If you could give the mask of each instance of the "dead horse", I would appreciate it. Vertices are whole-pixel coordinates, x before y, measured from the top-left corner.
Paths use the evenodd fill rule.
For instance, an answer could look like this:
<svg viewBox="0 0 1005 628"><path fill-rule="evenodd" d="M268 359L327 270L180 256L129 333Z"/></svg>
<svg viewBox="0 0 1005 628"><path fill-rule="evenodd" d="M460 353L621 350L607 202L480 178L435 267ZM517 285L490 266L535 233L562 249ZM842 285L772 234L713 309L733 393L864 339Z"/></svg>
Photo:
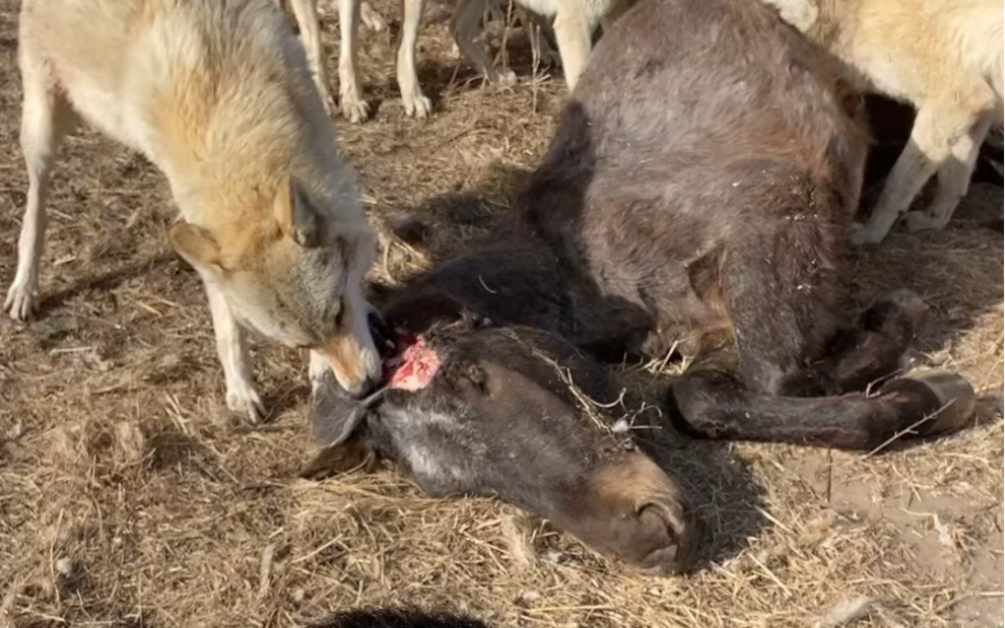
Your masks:
<svg viewBox="0 0 1005 628"><path fill-rule="evenodd" d="M866 142L856 118L859 102L844 92L830 63L760 3L743 0L648 0L631 9L598 45L546 154L516 202L516 227L411 281L381 309L393 333L387 386L361 405L349 400L328 373L313 381L312 423L323 450L307 470L345 470L380 457L396 460L430 495L492 495L543 515L595 548L660 574L688 568L696 535L680 490L645 454L622 445L608 417L598 422L569 384L603 406L615 400L620 387L598 358L620 358L625 354L664 358L672 349L690 358L690 367L670 384L664 404L678 430L699 438L759 440L869 450L900 436L927 436L959 429L971 419L974 393L967 381L951 372L892 378L924 319L925 306L915 295L898 290L853 320L842 321L844 258L850 221L859 198Z"/></svg>

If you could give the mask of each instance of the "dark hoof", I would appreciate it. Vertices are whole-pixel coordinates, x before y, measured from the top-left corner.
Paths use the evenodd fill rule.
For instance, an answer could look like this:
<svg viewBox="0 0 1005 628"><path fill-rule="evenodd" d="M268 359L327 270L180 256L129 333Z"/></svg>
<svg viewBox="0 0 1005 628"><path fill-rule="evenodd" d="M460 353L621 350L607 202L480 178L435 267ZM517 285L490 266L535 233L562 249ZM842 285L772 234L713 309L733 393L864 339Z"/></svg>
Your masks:
<svg viewBox="0 0 1005 628"><path fill-rule="evenodd" d="M898 347L905 352L914 342L916 338L924 333L930 322L930 308L920 296L908 289L899 289L889 293L875 302L862 313L858 325L867 332L878 334L884 338L891 348ZM851 334L851 341L857 343L858 334ZM855 347L848 347L848 351Z"/></svg>
<svg viewBox="0 0 1005 628"><path fill-rule="evenodd" d="M931 408L924 413L930 418L915 428L919 435L930 436L955 432L965 428L972 420L976 406L976 394L970 383L963 377L955 373L940 371L931 371L892 380L882 387L882 393L915 391L925 395L929 400L926 405Z"/></svg>

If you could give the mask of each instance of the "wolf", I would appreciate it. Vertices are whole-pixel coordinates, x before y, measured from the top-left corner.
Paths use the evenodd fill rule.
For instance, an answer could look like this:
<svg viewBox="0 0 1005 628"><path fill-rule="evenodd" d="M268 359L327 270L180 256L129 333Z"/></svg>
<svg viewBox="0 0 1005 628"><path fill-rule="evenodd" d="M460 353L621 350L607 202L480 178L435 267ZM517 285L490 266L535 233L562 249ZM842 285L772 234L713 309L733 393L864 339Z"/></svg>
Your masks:
<svg viewBox="0 0 1005 628"><path fill-rule="evenodd" d="M518 3L534 14L554 19L553 27L567 87L570 93L574 90L579 77L585 68L591 51L593 33L599 25L604 25L606 30L630 5L630 0L518 0ZM459 0L449 26L455 41L466 58L471 61L482 74L491 80L513 81L512 75L503 75L493 68L491 60L483 49L475 42L478 23L490 0Z"/></svg>
<svg viewBox="0 0 1005 628"><path fill-rule="evenodd" d="M343 116L355 124L364 121L370 116L369 106L363 98L359 84L357 59L358 39L358 30L362 9L373 29L378 30L374 11L359 0L337 0L340 32L339 77L339 107ZM402 36L397 55L397 79L406 115L418 118L426 118L432 111L432 102L423 93L419 84L415 59L418 33L423 7L423 0L402 0L403 13ZM334 99L330 96L323 59L323 49L320 36L317 0L285 0L291 4L300 31L310 68L316 85L329 112L334 109Z"/></svg>
<svg viewBox="0 0 1005 628"><path fill-rule="evenodd" d="M1003 121L1003 29L1005 9L998 0L763 0L778 9L782 18L843 62L862 86L918 108L910 140L891 172L867 223L853 231L852 240L857 244L880 243L903 213L907 230L942 229L948 223L960 199L966 194L980 149L991 127ZM934 173L939 183L934 198L924 210L908 211L919 192Z"/></svg>
<svg viewBox="0 0 1005 628"><path fill-rule="evenodd" d="M336 139L311 78L304 52L273 0L234 0L226 2L191 2L184 0L25 0L21 6L19 62L24 87L20 140L29 179L26 208L19 241L17 271L3 305L13 318L23 321L35 313L39 300L39 273L45 235L47 187L61 141L82 119L121 143L142 153L166 175L181 217L168 232L172 248L198 272L205 286L225 379L227 408L257 422L266 410L253 384L246 346L246 327L289 347L310 349L312 372L329 368L349 393L365 395L379 376L380 365L367 320L371 312L360 285L375 256L374 237L358 199L355 171L339 157Z"/></svg>

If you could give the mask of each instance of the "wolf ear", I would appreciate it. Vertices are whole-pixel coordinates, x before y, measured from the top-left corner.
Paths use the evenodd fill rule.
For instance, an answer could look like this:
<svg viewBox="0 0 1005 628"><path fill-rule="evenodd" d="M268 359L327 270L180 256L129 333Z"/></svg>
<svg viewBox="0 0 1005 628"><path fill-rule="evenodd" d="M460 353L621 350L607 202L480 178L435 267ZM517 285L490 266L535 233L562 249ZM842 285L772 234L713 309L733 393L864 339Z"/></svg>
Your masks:
<svg viewBox="0 0 1005 628"><path fill-rule="evenodd" d="M168 235L170 243L176 252L191 265L198 270L205 270L220 271L220 250L218 244L212 234L204 228L181 220L171 228Z"/></svg>
<svg viewBox="0 0 1005 628"><path fill-rule="evenodd" d="M286 185L281 185L275 199L275 216L285 234L288 233L293 241L302 247L309 248L317 246L320 240L322 224L320 211L315 207L304 185L296 177L291 175Z"/></svg>

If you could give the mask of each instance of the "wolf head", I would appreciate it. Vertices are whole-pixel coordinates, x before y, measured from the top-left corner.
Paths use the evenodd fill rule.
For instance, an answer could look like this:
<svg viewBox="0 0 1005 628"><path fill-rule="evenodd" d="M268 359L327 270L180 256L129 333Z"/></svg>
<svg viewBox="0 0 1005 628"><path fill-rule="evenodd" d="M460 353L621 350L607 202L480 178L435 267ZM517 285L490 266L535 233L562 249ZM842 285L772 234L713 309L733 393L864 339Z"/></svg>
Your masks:
<svg viewBox="0 0 1005 628"><path fill-rule="evenodd" d="M361 212L326 212L298 179L290 176L272 198L270 211L253 213L254 217L213 229L182 221L173 226L169 236L173 247L204 279L222 292L233 315L241 324L287 346L310 349L325 357L338 381L351 395L365 395L381 377L381 363L367 322L372 310L362 294L362 279L373 263L375 252L373 235Z"/></svg>

